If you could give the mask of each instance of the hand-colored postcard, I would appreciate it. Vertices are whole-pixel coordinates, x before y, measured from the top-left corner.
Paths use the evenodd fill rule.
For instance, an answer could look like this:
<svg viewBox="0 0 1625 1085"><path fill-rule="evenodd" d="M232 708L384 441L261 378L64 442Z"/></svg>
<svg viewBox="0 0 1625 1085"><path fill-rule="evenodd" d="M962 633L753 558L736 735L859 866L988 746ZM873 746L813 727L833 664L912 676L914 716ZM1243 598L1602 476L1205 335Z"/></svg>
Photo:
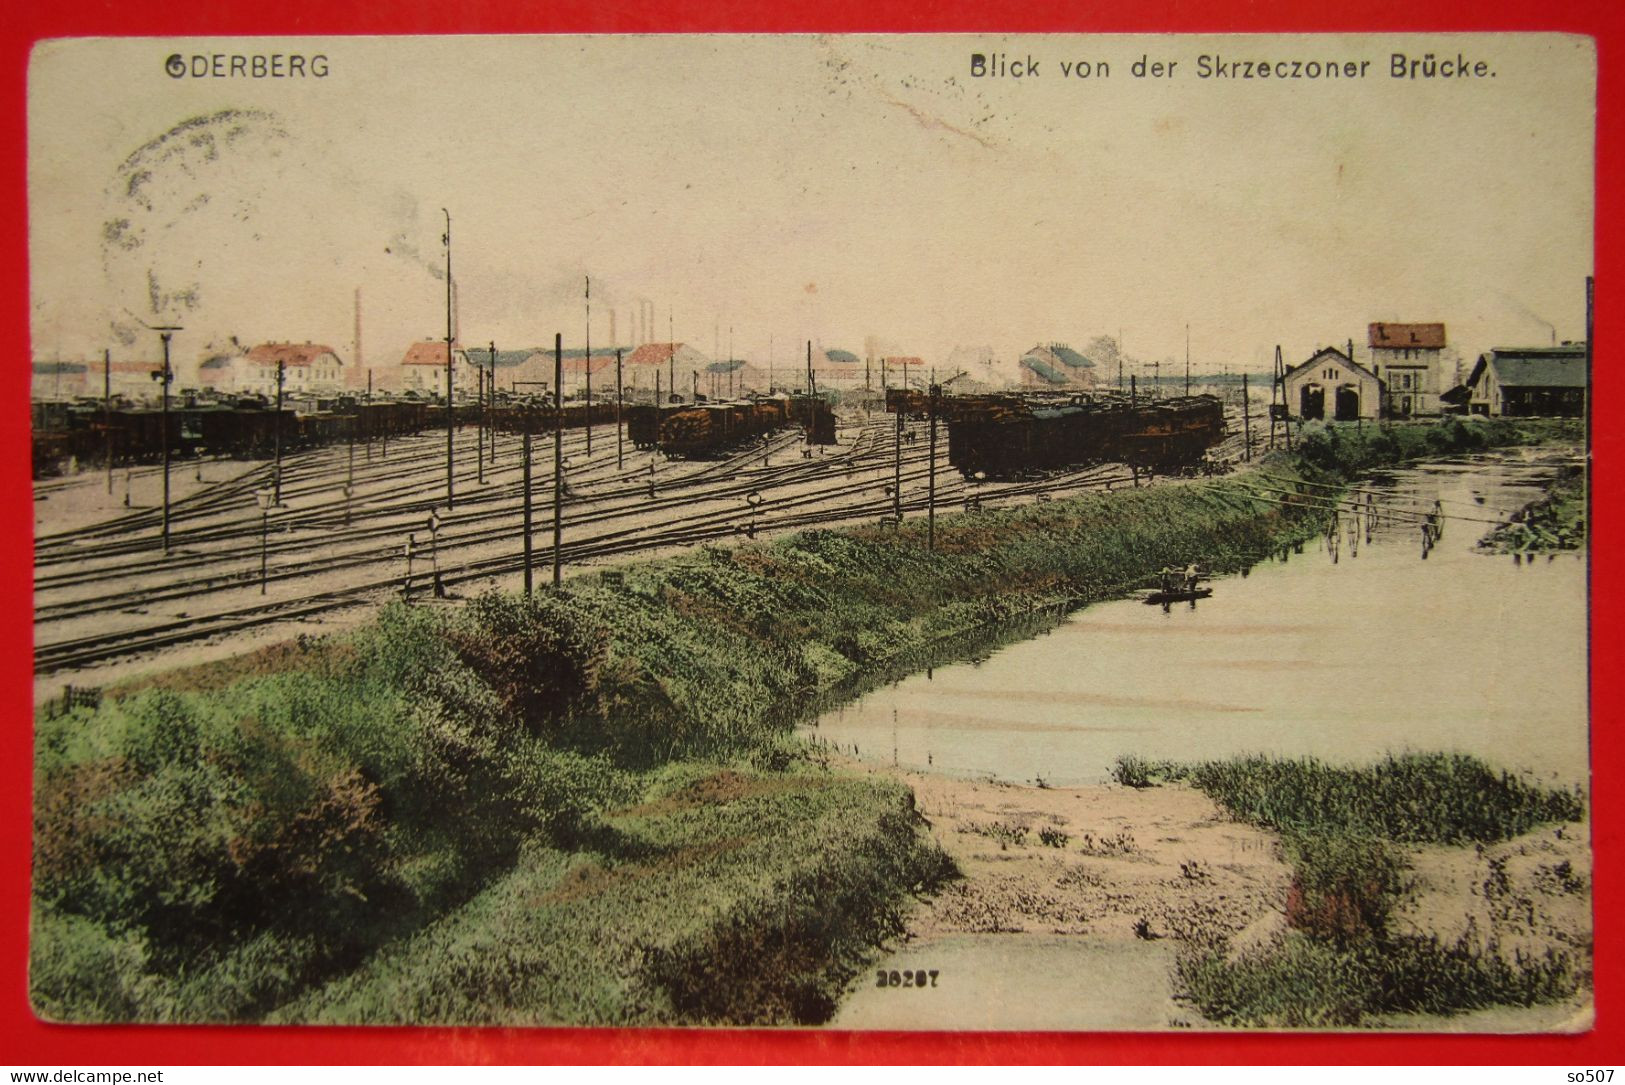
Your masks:
<svg viewBox="0 0 1625 1085"><path fill-rule="evenodd" d="M33 49L28 86L35 715L30 1000L57 1022L822 1026L840 1029L1576 1031L1593 1020L1587 558L1596 62L1592 39L1551 34L1312 36L607 36L46 40Z"/></svg>

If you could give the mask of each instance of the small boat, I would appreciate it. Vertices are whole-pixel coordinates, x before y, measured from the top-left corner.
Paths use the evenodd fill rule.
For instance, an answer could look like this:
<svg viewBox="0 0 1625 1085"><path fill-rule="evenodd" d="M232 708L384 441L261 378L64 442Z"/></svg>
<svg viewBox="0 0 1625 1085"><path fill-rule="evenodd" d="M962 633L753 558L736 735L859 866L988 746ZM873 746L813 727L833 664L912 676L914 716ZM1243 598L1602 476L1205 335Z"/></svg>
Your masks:
<svg viewBox="0 0 1625 1085"><path fill-rule="evenodd" d="M1169 591L1153 591L1143 600L1147 604L1165 604L1206 598L1212 595L1212 588L1199 587L1194 589L1181 589Z"/></svg>

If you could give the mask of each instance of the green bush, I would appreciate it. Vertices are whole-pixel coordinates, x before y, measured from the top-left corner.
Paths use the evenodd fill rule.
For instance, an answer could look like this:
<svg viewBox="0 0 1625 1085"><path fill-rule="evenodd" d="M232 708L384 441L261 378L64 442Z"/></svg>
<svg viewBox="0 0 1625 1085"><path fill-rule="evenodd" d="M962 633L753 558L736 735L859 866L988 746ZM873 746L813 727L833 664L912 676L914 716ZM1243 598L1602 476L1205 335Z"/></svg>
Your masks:
<svg viewBox="0 0 1625 1085"><path fill-rule="evenodd" d="M1284 838L1286 856L1294 872L1286 903L1286 920L1291 927L1320 937L1343 941L1384 933L1392 904L1401 889L1404 863L1382 840L1339 834L1295 833Z"/></svg>
<svg viewBox="0 0 1625 1085"><path fill-rule="evenodd" d="M1394 754L1367 768L1338 766L1312 758L1283 759L1255 756L1199 764L1190 770L1190 781L1239 819L1283 831L1333 831L1410 843L1454 844L1503 840L1550 822L1578 820L1584 813L1584 801L1577 791L1546 789L1464 754Z"/></svg>
<svg viewBox="0 0 1625 1085"><path fill-rule="evenodd" d="M195 1006L206 1019L228 1019L261 1011L293 987L352 965L381 941L413 927L507 868L521 843L533 835L567 844L594 833L596 812L625 793L623 778L606 761L548 747L531 734L532 726L457 653L485 662L467 634L434 615L393 606L345 652L310 672L278 671L228 685L187 692L154 687L105 702L99 710L40 722L36 761L35 851L36 961L80 960L92 971L83 922L101 925L127 965L136 952L153 982L123 984L142 1008L125 1016L161 1020L177 1006ZM61 1011L74 1003L44 967L37 997ZM550 641L524 641L551 664ZM184 991L157 979L185 975ZM82 1011L93 1017L105 1009L91 999Z"/></svg>

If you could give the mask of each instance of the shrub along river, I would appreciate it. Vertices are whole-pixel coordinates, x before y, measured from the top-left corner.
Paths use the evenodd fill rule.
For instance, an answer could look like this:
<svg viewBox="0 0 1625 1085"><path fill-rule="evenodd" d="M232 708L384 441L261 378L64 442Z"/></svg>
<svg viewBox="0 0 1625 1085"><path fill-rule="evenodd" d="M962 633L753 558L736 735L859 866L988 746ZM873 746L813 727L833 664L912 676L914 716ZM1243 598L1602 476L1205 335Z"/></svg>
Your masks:
<svg viewBox="0 0 1625 1085"><path fill-rule="evenodd" d="M1036 638L900 681L822 716L807 730L862 759L961 776L1066 787L1103 781L1121 754L1190 762L1248 752L1365 762L1405 750L1466 752L1549 783L1584 783L1588 773L1586 563L1583 551L1531 557L1480 552L1476 543L1491 527L1540 495L1543 486L1577 456L1547 447L1506 451L1385 472L1347 490L1336 533L1212 583L1212 597L1164 608L1133 598L1086 607ZM1436 508L1442 515L1442 537L1425 551L1421 519Z"/></svg>

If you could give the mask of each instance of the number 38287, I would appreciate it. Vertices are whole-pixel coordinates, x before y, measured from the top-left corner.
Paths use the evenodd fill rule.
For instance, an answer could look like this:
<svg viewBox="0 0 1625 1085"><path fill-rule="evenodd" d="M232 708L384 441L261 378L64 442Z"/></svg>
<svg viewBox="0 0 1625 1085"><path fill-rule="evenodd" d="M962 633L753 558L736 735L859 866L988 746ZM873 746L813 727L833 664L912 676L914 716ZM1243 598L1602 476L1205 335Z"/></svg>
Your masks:
<svg viewBox="0 0 1625 1085"><path fill-rule="evenodd" d="M917 988L934 987L938 985L939 970L922 970L877 970L877 987L910 987Z"/></svg>

